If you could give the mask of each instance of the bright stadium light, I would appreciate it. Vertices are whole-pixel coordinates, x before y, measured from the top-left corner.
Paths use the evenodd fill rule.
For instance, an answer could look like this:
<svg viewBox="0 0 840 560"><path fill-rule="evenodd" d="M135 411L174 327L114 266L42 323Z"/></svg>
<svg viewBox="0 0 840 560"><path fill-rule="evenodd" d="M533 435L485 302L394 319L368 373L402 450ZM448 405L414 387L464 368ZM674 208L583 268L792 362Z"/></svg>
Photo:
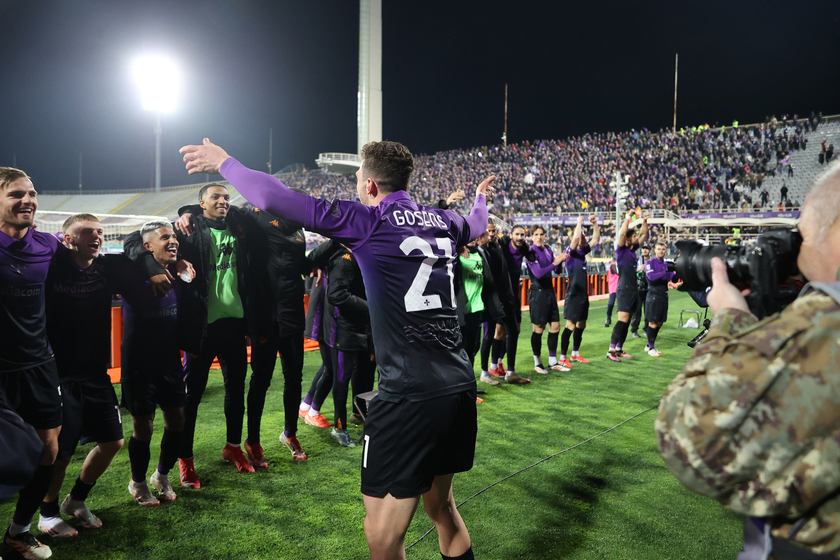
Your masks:
<svg viewBox="0 0 840 560"><path fill-rule="evenodd" d="M160 56L147 56L138 59L133 63L132 72L135 81L139 89L143 108L156 114L156 122L155 133L156 137L155 182L155 192L160 192L161 181L160 160L162 127L161 126L161 114L173 112L182 88L182 79L177 66L173 60Z"/></svg>

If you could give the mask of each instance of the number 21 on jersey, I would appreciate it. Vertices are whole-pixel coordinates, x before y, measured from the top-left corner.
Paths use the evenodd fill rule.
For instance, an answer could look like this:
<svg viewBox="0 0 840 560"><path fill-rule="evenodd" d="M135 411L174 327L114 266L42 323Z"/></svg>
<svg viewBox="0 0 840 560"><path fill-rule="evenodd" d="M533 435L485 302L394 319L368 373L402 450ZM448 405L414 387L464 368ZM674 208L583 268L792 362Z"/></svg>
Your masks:
<svg viewBox="0 0 840 560"><path fill-rule="evenodd" d="M453 264L454 258L452 241L448 238L435 238L437 249L442 252L442 256L436 255L430 243L421 237L413 236L407 238L400 244L400 248L407 257L414 251L418 251L426 257L421 263L412 283L404 297L405 308L407 312L415 312L425 310L439 309L443 307L440 293L425 294L430 281L432 284L432 291L443 291L444 275L448 276L450 307L455 307L456 303L455 297ZM437 260L446 259L445 273L442 267L434 268Z"/></svg>

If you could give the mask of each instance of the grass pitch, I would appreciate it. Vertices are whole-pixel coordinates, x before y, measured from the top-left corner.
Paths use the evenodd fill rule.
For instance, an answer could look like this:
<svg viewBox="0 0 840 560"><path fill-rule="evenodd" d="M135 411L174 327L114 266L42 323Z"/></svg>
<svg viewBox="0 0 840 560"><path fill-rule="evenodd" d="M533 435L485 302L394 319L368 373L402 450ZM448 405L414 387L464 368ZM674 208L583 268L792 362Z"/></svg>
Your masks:
<svg viewBox="0 0 840 560"><path fill-rule="evenodd" d="M685 490L669 473L656 450L653 424L660 395L691 354L685 343L700 331L678 327L680 309L696 307L687 295L671 292L669 319L656 341L661 358L650 358L642 351L646 340L629 338L624 349L636 357L616 364L604 358L612 329L604 328L606 301L593 302L581 352L592 364L576 364L570 373L533 373L527 312L519 345L517 372L532 379L530 386L501 385L495 388L479 382L485 402L478 405L479 428L474 469L455 476L455 495L469 529L477 559L545 558L598 560L733 559L741 544L742 519L714 502ZM316 429L300 422L298 437L310 460L295 461L277 439L283 428L282 380L279 367L267 399L261 441L271 467L252 474L241 474L220 458L225 439L221 374L214 370L200 409L195 446L196 468L204 486L196 491L177 486L178 500L152 509L136 506L126 489L130 478L127 449L123 449L92 492L87 504L104 522L103 530L81 530L77 538L56 539L32 532L52 547L55 559L362 559L368 557L363 531L364 508L358 486L362 447L339 448L326 429ZM407 559L440 559L435 531L409 548ZM432 525L420 507L407 533L407 547L422 537ZM60 499L70 490L91 444L76 450ZM304 370L304 392L320 364L318 352L308 352ZM149 474L155 466L163 423L158 413ZM0 503L0 519L11 520L14 502ZM123 411L126 440L131 435L131 417ZM332 401L329 397L322 412L331 419ZM0 547L3 558L17 557L10 548ZM362 430L350 425L351 436L358 440ZM177 481L177 466L170 479Z"/></svg>

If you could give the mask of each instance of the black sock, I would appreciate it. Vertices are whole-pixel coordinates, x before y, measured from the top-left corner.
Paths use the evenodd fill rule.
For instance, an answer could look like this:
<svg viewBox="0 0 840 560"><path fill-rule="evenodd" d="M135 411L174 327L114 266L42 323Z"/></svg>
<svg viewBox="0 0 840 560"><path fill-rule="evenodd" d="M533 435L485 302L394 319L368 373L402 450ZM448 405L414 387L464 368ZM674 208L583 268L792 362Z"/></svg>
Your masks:
<svg viewBox="0 0 840 560"><path fill-rule="evenodd" d="M540 333L532 332L531 340L532 352L534 356L540 356L541 352L541 342L542 334Z"/></svg>
<svg viewBox="0 0 840 560"><path fill-rule="evenodd" d="M160 455L157 470L163 475L167 475L174 466L177 459L181 443L183 432L178 432L164 428L164 431L160 446Z"/></svg>
<svg viewBox="0 0 840 560"><path fill-rule="evenodd" d="M461 555L457 557L453 557L447 556L442 553L440 554L444 560L448 559L457 560L474 560L474 555L471 546L466 552Z"/></svg>
<svg viewBox="0 0 840 560"><path fill-rule="evenodd" d="M51 483L54 470L54 465L39 465L29 483L20 490L16 507L13 518L14 523L24 526L30 524L35 513L43 503L43 499L49 489Z"/></svg>
<svg viewBox="0 0 840 560"><path fill-rule="evenodd" d="M658 328L649 328L648 331L648 344L650 347L654 347L655 341L657 337L659 331L661 327L656 327Z"/></svg>
<svg viewBox="0 0 840 560"><path fill-rule="evenodd" d="M150 459L150 442L145 442L138 440L132 435L129 440L128 447L132 478L137 483L145 481Z"/></svg>
<svg viewBox="0 0 840 560"><path fill-rule="evenodd" d="M561 356L567 356L569 345L570 339L573 331L567 328L564 328L561 338Z"/></svg>
<svg viewBox="0 0 840 560"><path fill-rule="evenodd" d="M622 325L621 330L621 335L618 343L619 347L623 347L623 345L626 340L629 330L629 323L624 323L620 321L617 321L616 325Z"/></svg>
<svg viewBox="0 0 840 560"><path fill-rule="evenodd" d="M96 482L90 484L84 483L78 476L73 488L70 493L72 499L76 501L85 501Z"/></svg>
<svg viewBox="0 0 840 560"><path fill-rule="evenodd" d="M558 344L559 332L551 333L550 331L547 338L547 347L549 351L549 356L556 355L557 348Z"/></svg>
<svg viewBox="0 0 840 560"><path fill-rule="evenodd" d="M612 331L610 341L610 347L614 347L620 344L621 337L620 336L620 332L622 323L619 321L615 323Z"/></svg>
<svg viewBox="0 0 840 560"><path fill-rule="evenodd" d="M580 348L582 340L582 335L585 328L581 328L575 327L573 334L573 351L578 352Z"/></svg>
<svg viewBox="0 0 840 560"><path fill-rule="evenodd" d="M507 367L507 370L511 371L515 371L515 364L517 352L519 332L511 332L509 329L506 338Z"/></svg>
<svg viewBox="0 0 840 560"><path fill-rule="evenodd" d="M60 517L60 512L58 498L54 500L49 502L45 501L42 502L40 507L41 517Z"/></svg>

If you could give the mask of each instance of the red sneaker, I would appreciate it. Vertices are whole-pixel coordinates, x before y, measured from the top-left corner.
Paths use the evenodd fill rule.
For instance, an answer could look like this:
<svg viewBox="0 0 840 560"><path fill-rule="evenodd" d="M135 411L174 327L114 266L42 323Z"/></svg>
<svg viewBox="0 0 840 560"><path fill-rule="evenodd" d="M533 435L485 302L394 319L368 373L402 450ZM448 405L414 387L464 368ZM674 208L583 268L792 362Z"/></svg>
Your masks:
<svg viewBox="0 0 840 560"><path fill-rule="evenodd" d="M505 378L506 372L504 368L502 367L498 367L496 368L492 368L487 372L492 376L497 378L504 379Z"/></svg>
<svg viewBox="0 0 840 560"><path fill-rule="evenodd" d="M615 351L609 351L606 355L607 358L615 362L619 362L621 361L619 357L617 355Z"/></svg>
<svg viewBox="0 0 840 560"><path fill-rule="evenodd" d="M633 356L627 353L622 350L620 350L615 353L621 358L632 359L633 359Z"/></svg>
<svg viewBox="0 0 840 560"><path fill-rule="evenodd" d="M581 356L579 355L577 356L572 356L570 360L575 361L584 364L589 364L590 362Z"/></svg>
<svg viewBox="0 0 840 560"><path fill-rule="evenodd" d="M563 359L565 360L559 360L557 364L563 367L572 369L571 368L573 367L569 360L567 359Z"/></svg>
<svg viewBox="0 0 840 560"><path fill-rule="evenodd" d="M308 408L307 410L303 410L302 408L299 408L298 414L299 418L301 418L305 419L306 416L308 412Z"/></svg>
<svg viewBox="0 0 840 560"><path fill-rule="evenodd" d="M307 413L304 419L305 423L319 428L326 428L334 426L321 414L314 416Z"/></svg>
<svg viewBox="0 0 840 560"><path fill-rule="evenodd" d="M192 457L188 459L179 459L179 465L180 477L182 485L187 488L200 489L201 485L194 468L193 459Z"/></svg>
<svg viewBox="0 0 840 560"><path fill-rule="evenodd" d="M251 445L246 440L243 444L243 447L247 455L250 465L256 468L267 468L269 465L263 454L263 450L260 444L258 443Z"/></svg>
<svg viewBox="0 0 840 560"><path fill-rule="evenodd" d="M239 472L245 472L252 473L256 471L250 464L242 451L241 447L234 447L228 443L223 450L222 455L223 459L233 462Z"/></svg>
<svg viewBox="0 0 840 560"><path fill-rule="evenodd" d="M285 446L291 451L293 457L298 460L307 460L307 455L303 451L296 437L295 436L287 437L283 431L279 437L280 442Z"/></svg>

